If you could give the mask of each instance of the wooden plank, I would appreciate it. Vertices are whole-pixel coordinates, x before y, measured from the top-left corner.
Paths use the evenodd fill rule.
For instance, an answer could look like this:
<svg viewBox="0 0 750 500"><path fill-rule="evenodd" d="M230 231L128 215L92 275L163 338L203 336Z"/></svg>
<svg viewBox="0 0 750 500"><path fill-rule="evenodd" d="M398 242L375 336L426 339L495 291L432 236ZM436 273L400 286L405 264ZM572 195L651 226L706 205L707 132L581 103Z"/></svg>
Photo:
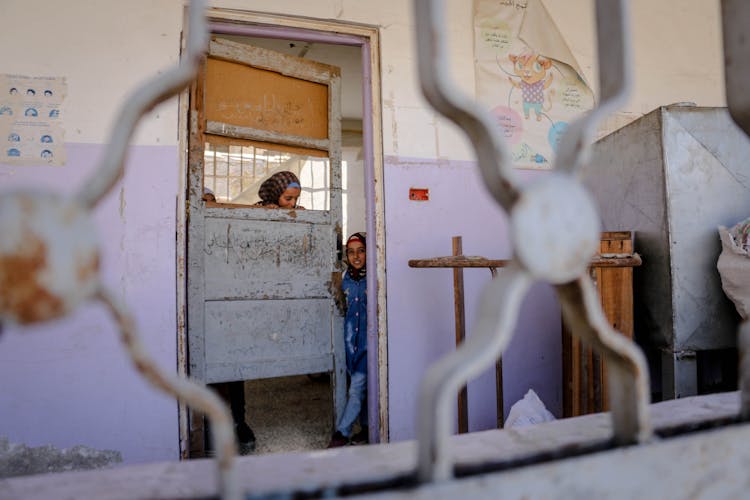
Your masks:
<svg viewBox="0 0 750 500"><path fill-rule="evenodd" d="M640 255L633 253L631 233L623 231L602 233L600 242L599 255L593 259L590 269L596 285L602 307L606 318L615 329L632 339L633 335L633 313L632 268L641 265ZM588 346L583 344L563 327L563 370L564 382L563 409L565 417L609 410L606 363Z"/></svg>
<svg viewBox="0 0 750 500"><path fill-rule="evenodd" d="M328 138L320 139L303 136L258 129L257 128L234 125L227 123L209 120L206 125L206 133L224 137L254 141L259 141L268 144L270 148L275 144L280 144L300 148L326 151L330 148Z"/></svg>
<svg viewBox="0 0 750 500"><path fill-rule="evenodd" d="M235 137L213 134L206 132L205 140L214 150L219 151L222 146L240 146L264 149L273 152L291 153L295 155L306 156L313 158L328 158L328 146L323 150L288 145L275 142L267 142L259 140L242 138L245 129L240 128ZM248 136L266 136L261 133L256 133L256 129L249 129ZM220 122L209 122L215 124L210 127L214 130ZM287 136L293 138L299 136ZM207 122L206 127L210 126ZM233 127L232 125L224 124Z"/></svg>
<svg viewBox="0 0 750 500"><path fill-rule="evenodd" d="M489 259L484 257L474 256L445 256L420 259L410 259L408 262L409 267L418 268L493 268L504 267L511 261L504 259ZM627 267L636 267L641 265L642 261L638 254L633 254L629 256L615 257L607 257L597 256L593 257L590 264L592 268Z"/></svg>
<svg viewBox="0 0 750 500"><path fill-rule="evenodd" d="M335 78L340 78L340 68L315 61L286 54L246 44L213 37L209 43L209 56L214 59L240 63L258 68L296 79L309 81L327 85Z"/></svg>
<svg viewBox="0 0 750 500"><path fill-rule="evenodd" d="M503 384L502 361L502 356L497 361L495 366L496 384L496 402L497 428L502 429L504 426L504 397Z"/></svg>
<svg viewBox="0 0 750 500"><path fill-rule="evenodd" d="M209 301L219 300L321 298L330 296L331 254L335 245L331 240L331 228L321 224L291 224L278 222L217 219L206 219L204 234L203 267L209 271L204 278L204 300Z"/></svg>
<svg viewBox="0 0 750 500"><path fill-rule="evenodd" d="M463 279L463 269L454 267L453 272L454 302L455 324L455 342L457 347L464 342L465 334L464 286ZM458 433L468 433L468 396L467 387L464 385L459 392L458 397ZM462 252L462 236L454 236L452 239L452 250L454 256L461 256Z"/></svg>
<svg viewBox="0 0 750 500"><path fill-rule="evenodd" d="M205 102L206 120L255 129L262 129L287 135L324 139L328 139L328 87L324 84L286 77L278 73L248 66L239 63L208 58L207 66Z"/></svg>
<svg viewBox="0 0 750 500"><path fill-rule="evenodd" d="M203 297L203 283L204 273L203 264L204 213L201 207L203 188L204 150L204 105L204 87L201 83L205 77L205 64L202 64L195 82L191 87L190 98L188 144L188 169L186 211L187 234L186 265L186 288L188 356L188 375L197 380L205 381L205 360L204 337L189 325L203 325L204 320ZM189 458L205 457L205 431L203 414L189 409Z"/></svg>
<svg viewBox="0 0 750 500"><path fill-rule="evenodd" d="M473 256L462 256L454 256L438 257L422 259L412 259L408 261L409 267L418 268L491 268L505 267L510 260L487 259L483 257Z"/></svg>
<svg viewBox="0 0 750 500"><path fill-rule="evenodd" d="M314 210L288 209L271 209L259 207L254 208L249 205L227 204L207 201L209 202L203 202L205 205L205 219L212 219L255 220L295 223L326 224L331 223L332 216L330 211ZM241 210L244 208L252 208L252 210ZM333 194L334 189L328 191Z"/></svg>
<svg viewBox="0 0 750 500"><path fill-rule="evenodd" d="M622 267L637 267L641 265L642 261L640 255L636 253L631 255L620 257L611 257L595 256L591 261L591 268L597 268Z"/></svg>
<svg viewBox="0 0 750 500"><path fill-rule="evenodd" d="M572 387L573 381L572 370L573 366L572 357L572 340L570 335L566 330L564 323L562 325L562 354L563 376L562 382L563 390L563 416L566 417L572 416Z"/></svg>
<svg viewBox="0 0 750 500"><path fill-rule="evenodd" d="M620 267L616 268L597 268L595 272L597 287L604 313L613 328L629 338L633 339L633 296L632 279L633 271L632 267ZM600 245L600 254L631 254L633 250L631 237L629 232L618 232L616 233L603 233ZM601 376L601 384L602 400L601 411L609 411L609 405L606 364L602 363Z"/></svg>
<svg viewBox="0 0 750 500"><path fill-rule="evenodd" d="M581 412L585 414L593 412L592 404L593 392L592 353L591 349L585 342L579 341L581 346L581 354L582 358L581 365Z"/></svg>
<svg viewBox="0 0 750 500"><path fill-rule="evenodd" d="M205 334L206 382L210 383L322 372L331 370L333 356L331 342L332 318L330 312L330 298L325 297L314 299L207 301L205 307Z"/></svg>

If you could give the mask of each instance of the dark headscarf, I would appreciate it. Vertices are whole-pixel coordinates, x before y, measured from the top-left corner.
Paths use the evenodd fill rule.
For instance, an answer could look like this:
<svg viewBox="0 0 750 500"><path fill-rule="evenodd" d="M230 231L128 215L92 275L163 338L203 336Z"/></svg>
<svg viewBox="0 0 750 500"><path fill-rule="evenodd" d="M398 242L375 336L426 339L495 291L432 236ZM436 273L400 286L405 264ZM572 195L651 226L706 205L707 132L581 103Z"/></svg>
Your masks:
<svg viewBox="0 0 750 500"><path fill-rule="evenodd" d="M293 173L289 171L281 171L274 174L263 182L260 186L258 194L261 199L261 205L278 204L279 198L289 186L296 183L296 186L291 187L301 187L298 177Z"/></svg>
<svg viewBox="0 0 750 500"><path fill-rule="evenodd" d="M350 277L356 281L358 281L366 276L366 266L362 267L362 269L356 269L350 265L347 257L347 270ZM353 241L359 241L366 249L366 233L362 232L356 232L351 235L347 240L345 248L348 248L349 243Z"/></svg>

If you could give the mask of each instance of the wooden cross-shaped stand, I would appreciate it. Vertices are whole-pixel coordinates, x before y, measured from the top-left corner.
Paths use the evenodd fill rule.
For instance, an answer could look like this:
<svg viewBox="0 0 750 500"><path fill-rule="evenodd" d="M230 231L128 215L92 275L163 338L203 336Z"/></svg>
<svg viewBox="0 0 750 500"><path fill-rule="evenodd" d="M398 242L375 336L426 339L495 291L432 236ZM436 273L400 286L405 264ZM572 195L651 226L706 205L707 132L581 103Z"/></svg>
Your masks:
<svg viewBox="0 0 750 500"><path fill-rule="evenodd" d="M465 319L463 273L463 268L489 268L494 279L497 267L503 267L507 264L508 260L493 260L482 257L467 257L462 254L462 236L453 236L452 241L452 256L409 260L408 265L415 268L453 268L453 276L455 325L455 340L456 346L460 345L465 337ZM497 427L502 429L504 418L502 364L502 357L496 361L496 381ZM466 385L459 391L457 404L458 408L458 433L468 433L468 395Z"/></svg>

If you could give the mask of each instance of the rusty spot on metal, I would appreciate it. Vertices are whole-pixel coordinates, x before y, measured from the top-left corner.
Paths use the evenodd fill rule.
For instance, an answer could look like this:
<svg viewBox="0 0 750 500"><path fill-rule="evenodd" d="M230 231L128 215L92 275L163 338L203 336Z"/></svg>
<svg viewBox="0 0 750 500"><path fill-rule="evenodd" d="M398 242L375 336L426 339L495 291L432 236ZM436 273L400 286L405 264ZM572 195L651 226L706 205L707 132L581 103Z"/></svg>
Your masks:
<svg viewBox="0 0 750 500"><path fill-rule="evenodd" d="M342 317L344 316L346 311L346 303L342 288L342 273L339 271L331 273L331 281L327 283L330 292L337 308Z"/></svg>
<svg viewBox="0 0 750 500"><path fill-rule="evenodd" d="M24 235L24 247L22 253L11 254L0 257L0 309L12 313L20 324L28 324L60 316L64 311L64 300L48 290L39 282L40 273L47 267L47 246L43 241L27 230ZM27 199L22 197L23 211L34 209L23 202Z"/></svg>

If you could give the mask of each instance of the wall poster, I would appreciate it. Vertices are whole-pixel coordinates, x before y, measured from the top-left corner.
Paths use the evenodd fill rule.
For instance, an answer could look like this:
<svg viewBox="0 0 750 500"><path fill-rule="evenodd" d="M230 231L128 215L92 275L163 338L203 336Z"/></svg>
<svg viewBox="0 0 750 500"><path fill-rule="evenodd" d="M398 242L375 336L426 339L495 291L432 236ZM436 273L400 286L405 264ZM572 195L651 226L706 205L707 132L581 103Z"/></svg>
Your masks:
<svg viewBox="0 0 750 500"><path fill-rule="evenodd" d="M0 74L0 163L15 165L50 165L59 166L65 164L64 132L61 122L61 111L62 103L67 91L65 79L56 77L39 77L5 74Z"/></svg>
<svg viewBox="0 0 750 500"><path fill-rule="evenodd" d="M540 0L474 0L474 23L476 70L476 93L479 104L489 110L496 119L502 136L511 149L514 168L551 169L556 148L562 133L570 122L594 106L594 96L560 32Z"/></svg>

